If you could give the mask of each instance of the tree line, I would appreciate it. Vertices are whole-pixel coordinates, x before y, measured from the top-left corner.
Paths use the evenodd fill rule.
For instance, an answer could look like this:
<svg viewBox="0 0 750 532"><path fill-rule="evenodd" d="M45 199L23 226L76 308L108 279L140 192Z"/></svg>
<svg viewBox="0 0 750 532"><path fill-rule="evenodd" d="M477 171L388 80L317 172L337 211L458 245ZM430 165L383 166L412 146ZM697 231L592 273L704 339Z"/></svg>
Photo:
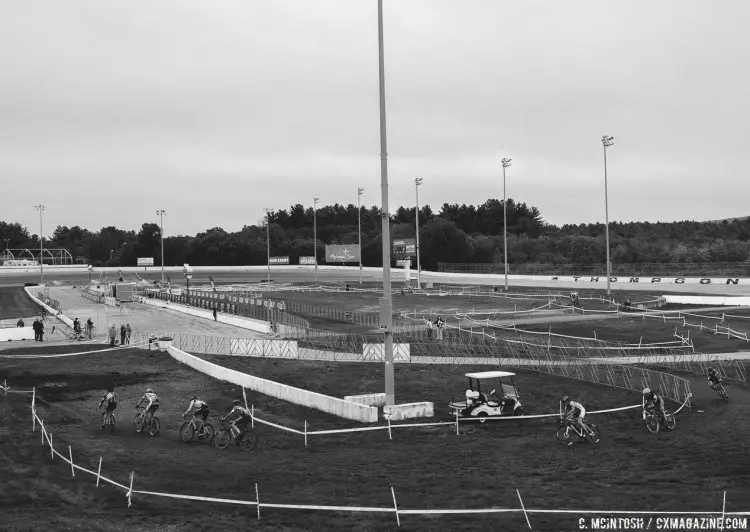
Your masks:
<svg viewBox="0 0 750 532"><path fill-rule="evenodd" d="M610 222L611 260L615 263L660 263L745 262L750 254L750 218L719 222ZM290 256L290 264L296 264L299 256L313 256L313 209L297 204L289 208L270 212L265 220L230 233L219 227L212 227L193 236L181 235L164 237L164 260L166 265L266 265L266 222L269 228L271 256ZM483 205L443 204L437 213L427 204L419 210L420 255L422 268L436 270L439 262L460 263L503 263L503 201L489 198ZM533 263L581 266L604 263L606 255L605 224L569 224L557 226L546 223L537 207L507 199L508 262L512 264ZM68 249L76 262L96 266L134 266L138 257L153 257L156 265L161 265L160 236L158 223L143 223L139 231L127 231L110 226L94 231L76 226L58 226L49 239L45 236L45 247ZM319 263L325 263L324 244L356 244L358 240L358 223L361 218L362 259L365 266L382 266L381 211L378 207L333 204L318 208L316 215ZM0 221L0 243L10 248L39 248L39 237L18 223ZM415 208L399 207L390 217L392 238L415 238Z"/></svg>

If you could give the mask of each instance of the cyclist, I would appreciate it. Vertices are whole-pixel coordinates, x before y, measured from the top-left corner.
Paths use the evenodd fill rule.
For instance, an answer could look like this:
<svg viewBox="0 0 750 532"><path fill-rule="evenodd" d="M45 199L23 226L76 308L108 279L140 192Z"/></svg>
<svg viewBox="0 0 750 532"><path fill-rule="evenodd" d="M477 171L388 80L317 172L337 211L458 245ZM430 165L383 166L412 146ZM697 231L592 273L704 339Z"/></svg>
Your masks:
<svg viewBox="0 0 750 532"><path fill-rule="evenodd" d="M82 336L81 324L80 323L79 318L76 317L73 322L73 329L76 336L78 338Z"/></svg>
<svg viewBox="0 0 750 532"><path fill-rule="evenodd" d="M204 426L210 411L207 403L197 398L197 396L193 395L187 410L184 415L185 419L192 411L193 418L197 420L200 418L201 420L199 428L198 435L201 438L204 434Z"/></svg>
<svg viewBox="0 0 750 532"><path fill-rule="evenodd" d="M660 414L662 420L666 422L666 415L664 402L663 397L658 394L654 391L649 388L645 388L643 391L644 404L644 408L648 410L652 409L656 411Z"/></svg>
<svg viewBox="0 0 750 532"><path fill-rule="evenodd" d="M585 425L583 421L586 411L582 404L572 400L567 396L563 396L562 401L564 408L564 417L571 421L575 425L579 427L588 434L591 434L591 430Z"/></svg>
<svg viewBox="0 0 750 532"><path fill-rule="evenodd" d="M109 415L114 413L117 405L116 399L116 395L114 391L114 386L111 385L107 386L107 392L101 400L99 404L99 409L103 411L101 413L102 420L101 427L103 429L105 425ZM106 402L106 408L102 410L102 409Z"/></svg>
<svg viewBox="0 0 750 532"><path fill-rule="evenodd" d="M716 390L718 385L723 383L723 379L719 374L714 368L709 368L707 378L708 376L708 384L712 389Z"/></svg>
<svg viewBox="0 0 750 532"><path fill-rule="evenodd" d="M220 420L223 422L231 417L235 418L230 423L230 428L234 434L235 427L238 431L235 435L235 440L239 442L239 437L244 431L252 418L250 411L245 407L241 406L240 401L235 399L233 402L233 408Z"/></svg>
<svg viewBox="0 0 750 532"><path fill-rule="evenodd" d="M142 429L142 427L149 424L152 416L159 407L159 401L158 397L151 388L147 388L144 394L136 406L136 410L142 403L147 402L144 412L144 419L140 426L139 433Z"/></svg>

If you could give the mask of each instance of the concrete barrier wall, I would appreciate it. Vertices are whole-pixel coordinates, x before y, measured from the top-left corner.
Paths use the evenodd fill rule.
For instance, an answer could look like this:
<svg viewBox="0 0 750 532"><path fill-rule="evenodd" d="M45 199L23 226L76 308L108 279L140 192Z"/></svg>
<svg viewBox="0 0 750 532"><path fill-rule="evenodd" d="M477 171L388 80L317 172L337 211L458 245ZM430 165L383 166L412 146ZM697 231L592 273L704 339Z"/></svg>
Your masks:
<svg viewBox="0 0 750 532"><path fill-rule="evenodd" d="M73 320L65 316L60 312L49 306L42 301L34 295L33 290L38 290L41 288L38 286L34 286L30 287L23 287L28 296L37 304L42 307L46 309L49 315L55 317L59 320L66 325L71 328L73 327Z"/></svg>
<svg viewBox="0 0 750 532"><path fill-rule="evenodd" d="M386 402L386 393L375 393L373 394L369 394L346 396L345 395L344 400L353 402L369 406L380 407L385 406Z"/></svg>
<svg viewBox="0 0 750 532"><path fill-rule="evenodd" d="M378 421L378 409L318 393L305 390L243 373L220 366L184 352L174 347L169 347L168 352L176 360L187 365L200 372L220 380L232 383L263 394L295 404L318 410L347 419L369 423L374 423Z"/></svg>
<svg viewBox="0 0 750 532"><path fill-rule="evenodd" d="M692 296L670 295L665 295L664 297L667 303L691 305L733 306L750 306L750 297L726 296Z"/></svg>
<svg viewBox="0 0 750 532"><path fill-rule="evenodd" d="M142 303L210 320L213 320L213 314L211 310L202 309L177 303L173 303L151 298L137 297L137 301ZM245 329L268 334L270 331L270 323L245 317L241 317L217 312L217 322L228 324Z"/></svg>
<svg viewBox="0 0 750 532"><path fill-rule="evenodd" d="M35 338L33 327L16 327L14 328L10 328L0 329L0 342L13 341L32 340L32 342Z"/></svg>
<svg viewBox="0 0 750 532"><path fill-rule="evenodd" d="M430 417L434 417L434 404L431 402L420 402L414 403L396 405L384 406L383 410L385 418L394 421L417 418Z"/></svg>

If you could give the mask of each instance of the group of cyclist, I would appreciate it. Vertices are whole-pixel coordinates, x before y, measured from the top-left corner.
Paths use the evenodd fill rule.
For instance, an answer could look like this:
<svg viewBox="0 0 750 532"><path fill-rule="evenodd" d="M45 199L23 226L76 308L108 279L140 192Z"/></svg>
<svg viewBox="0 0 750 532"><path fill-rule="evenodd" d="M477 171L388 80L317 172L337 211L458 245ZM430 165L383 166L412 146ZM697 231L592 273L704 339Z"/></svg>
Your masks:
<svg viewBox="0 0 750 532"><path fill-rule="evenodd" d="M252 418L250 410L240 404L240 400L235 399L229 412L221 418L222 422L229 421L230 428L236 434L240 434L245 431ZM198 437L205 435L204 426L210 412L209 404L193 395L183 417L187 418L190 414L194 419L198 427ZM148 426L151 418L160 406L159 398L152 388L147 388L145 392L136 405L136 411L143 405L143 422L138 425L137 432L143 431L142 427ZM117 409L117 399L113 384L106 387L106 392L98 404L101 411L101 427L104 428L107 419Z"/></svg>
<svg viewBox="0 0 750 532"><path fill-rule="evenodd" d="M591 429L588 428L583 421L586 411L582 404L576 401L571 400L566 394L561 400L564 408L563 417L568 420L578 428L587 434L591 434ZM665 402L663 396L647 387L642 391L644 409L655 411L660 417L663 422L668 418L665 409ZM711 389L716 390L719 386L723 384L723 380L719 373L713 368L709 368L707 374L708 384Z"/></svg>

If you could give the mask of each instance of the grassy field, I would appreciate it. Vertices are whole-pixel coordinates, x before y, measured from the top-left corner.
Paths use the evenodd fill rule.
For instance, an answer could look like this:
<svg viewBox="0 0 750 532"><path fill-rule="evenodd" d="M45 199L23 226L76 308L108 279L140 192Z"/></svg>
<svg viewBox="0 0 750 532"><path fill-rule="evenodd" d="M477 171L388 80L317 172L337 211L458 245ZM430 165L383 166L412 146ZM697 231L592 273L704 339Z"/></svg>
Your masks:
<svg viewBox="0 0 750 532"><path fill-rule="evenodd" d="M40 309L26 294L22 287L0 287L0 301L2 301L2 305L0 305L0 320L16 320L20 317L27 318L33 317L39 315Z"/></svg>
<svg viewBox="0 0 750 532"><path fill-rule="evenodd" d="M54 359L0 359L0 376L17 389L37 386L40 408L57 449L71 445L76 463L94 467L103 456L103 473L125 483L129 471L136 471L135 489L254 500L257 481L261 501L305 504L391 506L390 486L394 486L400 508L449 508L518 507L515 489L519 488L527 507L575 509L720 510L722 493L727 490L727 510L739 510L750 498L750 458L747 447L750 431L745 419L750 396L745 388L731 388L732 402L725 404L696 385L698 409L680 414L675 433L647 434L636 411L591 417L603 430L604 438L598 447L584 444L565 449L554 441L555 422L549 419L463 427L459 437L446 428L396 430L391 442L385 432L315 437L306 449L301 437L264 428L260 448L247 454L233 447L223 452L204 444L182 444L177 433L190 395L195 391L220 411L242 392L236 387L207 378L179 364L166 355L134 350L119 351ZM32 434L28 399L13 395L0 399L0 411L6 421L2 428L0 504L15 510L3 516L9 531L44 527L49 530L221 530L252 527L259 530L394 530L394 514L354 514L263 509L258 523L255 508L135 496L129 510L123 493L109 487L95 488L95 479L79 473L72 479L69 467L40 446L39 434ZM267 378L334 395L381 390L383 375L381 365L323 363L214 357L214 361ZM590 409L637 403L638 395L628 391L519 371L518 383L524 402L532 413L555 411L560 393L570 393ZM463 391L462 374L471 368L396 366L396 390L398 401L435 400L438 418L446 414L444 402ZM526 525L522 515L402 516L403 530L522 530ZM353 425L327 415L248 392L260 416L298 428L306 419L312 428ZM128 420L145 386L153 386L162 399L162 433L154 438L134 434ZM118 386L120 423L114 435L100 434L95 406L104 385L113 380ZM531 515L534 530L575 530L578 516Z"/></svg>

